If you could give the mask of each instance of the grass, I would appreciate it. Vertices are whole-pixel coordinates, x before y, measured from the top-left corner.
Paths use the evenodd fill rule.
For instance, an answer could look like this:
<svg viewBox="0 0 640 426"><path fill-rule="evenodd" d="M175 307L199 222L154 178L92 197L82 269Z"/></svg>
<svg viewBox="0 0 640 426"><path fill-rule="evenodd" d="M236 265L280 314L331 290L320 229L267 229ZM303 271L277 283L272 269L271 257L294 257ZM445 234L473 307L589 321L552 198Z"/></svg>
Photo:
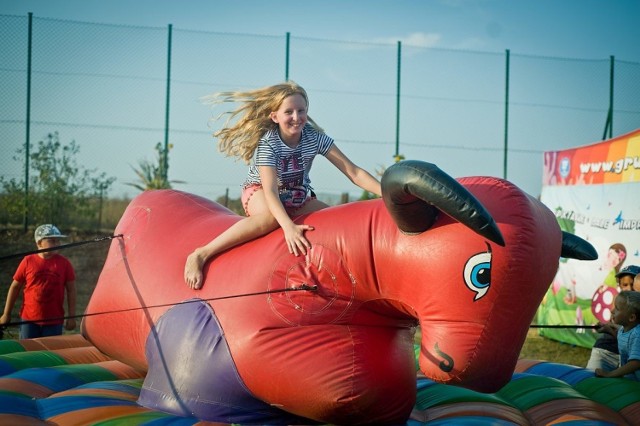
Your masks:
<svg viewBox="0 0 640 426"><path fill-rule="evenodd" d="M70 259L76 270L76 284L78 295L78 303L77 310L79 314L83 312L92 293L105 260L109 246L109 242L101 242L67 250L64 254ZM530 329L525 343L521 351L520 358L536 359L585 367L590 354L590 349L575 346L555 341L539 336L537 329ZM14 230L0 229L0 256L24 252L36 249L31 233L27 234ZM4 303L13 274L21 258L0 261L0 306L4 307ZM90 240L97 238L95 234L73 232L65 243ZM17 329L10 328L11 335L5 336L9 338L17 338ZM17 320L19 301L14 309L12 319ZM73 332L79 332L78 328Z"/></svg>
<svg viewBox="0 0 640 426"><path fill-rule="evenodd" d="M538 330L534 329L530 329L520 354L520 358L535 359L559 363L574 365L580 367L585 367L589 358L591 350L590 349L559 342L540 336Z"/></svg>

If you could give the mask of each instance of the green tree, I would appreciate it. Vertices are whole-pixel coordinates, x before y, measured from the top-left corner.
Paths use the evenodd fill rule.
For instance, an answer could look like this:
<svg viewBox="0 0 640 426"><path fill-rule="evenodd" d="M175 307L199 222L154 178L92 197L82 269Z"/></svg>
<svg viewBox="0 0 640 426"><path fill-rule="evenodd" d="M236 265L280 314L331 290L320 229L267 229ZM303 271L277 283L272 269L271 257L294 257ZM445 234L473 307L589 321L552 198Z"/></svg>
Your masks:
<svg viewBox="0 0 640 426"><path fill-rule="evenodd" d="M165 159L165 154L161 143L159 142L155 145L156 157L156 161L140 160L138 163L139 168L132 167L139 180L139 183L127 183L127 185L132 186L142 191L160 189L172 189L172 183L184 183L183 181L171 180L168 179L168 150L172 149L173 145L169 143Z"/></svg>
<svg viewBox="0 0 640 426"><path fill-rule="evenodd" d="M25 179L6 179L0 176L0 182L3 192L0 204L14 221L14 215L22 216L26 212L33 223L54 223L67 225L82 218L92 218L98 213L95 201L97 196L104 195L115 180L115 177L107 177L105 173L97 173L96 169L89 170L77 164L76 157L80 149L75 140L64 146L60 141L59 134L55 132L47 135L43 140L39 141L35 150L30 146L29 165L30 172L28 197L25 203ZM18 149L14 160L24 162L25 149Z"/></svg>

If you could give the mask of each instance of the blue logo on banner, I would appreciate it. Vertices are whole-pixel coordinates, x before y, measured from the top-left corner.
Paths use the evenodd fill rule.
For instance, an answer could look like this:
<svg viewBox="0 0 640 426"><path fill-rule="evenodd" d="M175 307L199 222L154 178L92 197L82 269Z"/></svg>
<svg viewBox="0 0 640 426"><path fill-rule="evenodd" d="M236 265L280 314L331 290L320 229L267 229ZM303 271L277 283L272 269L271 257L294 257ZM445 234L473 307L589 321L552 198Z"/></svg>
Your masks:
<svg viewBox="0 0 640 426"><path fill-rule="evenodd" d="M562 158L559 165L559 169L560 175L564 178L565 178L569 175L570 171L570 162L569 158L565 157L563 158Z"/></svg>

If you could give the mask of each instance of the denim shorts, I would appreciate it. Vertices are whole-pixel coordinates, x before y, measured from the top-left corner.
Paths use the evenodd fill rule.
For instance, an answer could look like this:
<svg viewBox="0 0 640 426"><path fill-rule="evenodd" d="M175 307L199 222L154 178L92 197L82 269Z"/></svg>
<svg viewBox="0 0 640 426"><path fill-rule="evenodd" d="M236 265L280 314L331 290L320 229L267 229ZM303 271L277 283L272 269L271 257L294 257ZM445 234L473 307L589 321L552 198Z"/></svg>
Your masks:
<svg viewBox="0 0 640 426"><path fill-rule="evenodd" d="M47 325L41 325L33 323L24 323L20 325L20 339L36 338L41 337L53 336L62 334L63 324Z"/></svg>

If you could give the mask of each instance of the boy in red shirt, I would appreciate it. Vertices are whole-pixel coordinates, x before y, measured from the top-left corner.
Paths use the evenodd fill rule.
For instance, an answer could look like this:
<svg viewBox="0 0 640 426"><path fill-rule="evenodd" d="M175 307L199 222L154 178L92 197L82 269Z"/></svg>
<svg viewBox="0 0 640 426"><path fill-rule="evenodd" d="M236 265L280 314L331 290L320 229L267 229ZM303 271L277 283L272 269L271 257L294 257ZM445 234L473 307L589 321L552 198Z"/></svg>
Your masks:
<svg viewBox="0 0 640 426"><path fill-rule="evenodd" d="M0 326L11 322L11 313L21 291L23 290L23 302L20 311L21 320L26 323L20 325L20 339L58 335L62 334L64 311L64 296L66 290L68 310L68 315L72 317L76 315L75 308L76 302L75 273L73 267L67 258L54 251L47 251L25 256L19 265L14 275L8 294L3 314L0 318ZM60 245L60 239L67 236L61 234L56 225L46 224L38 227L35 231L34 237L39 250L51 248ZM64 325L67 330L73 330L76 326L75 319L69 318Z"/></svg>

